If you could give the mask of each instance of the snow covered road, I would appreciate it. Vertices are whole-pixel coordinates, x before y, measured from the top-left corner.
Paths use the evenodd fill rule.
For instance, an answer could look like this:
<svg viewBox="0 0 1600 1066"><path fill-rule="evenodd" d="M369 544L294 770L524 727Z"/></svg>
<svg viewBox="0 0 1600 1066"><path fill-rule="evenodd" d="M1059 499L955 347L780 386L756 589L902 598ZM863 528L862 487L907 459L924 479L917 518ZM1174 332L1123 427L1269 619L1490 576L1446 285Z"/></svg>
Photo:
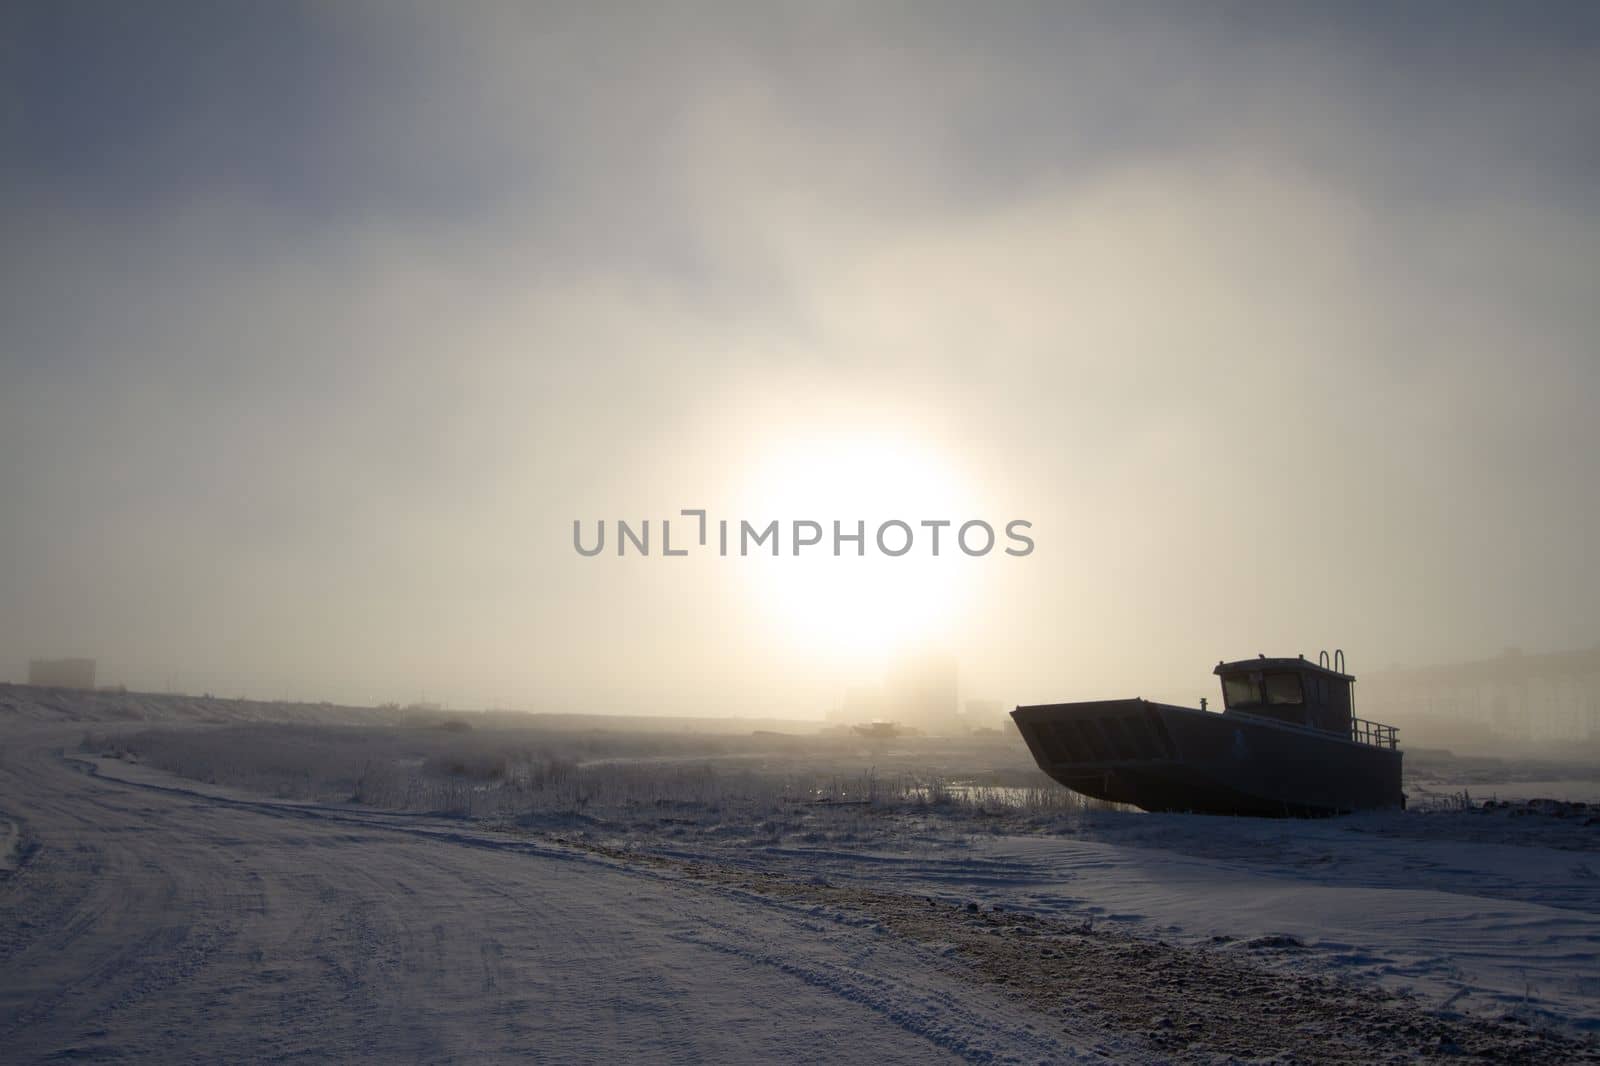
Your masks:
<svg viewBox="0 0 1600 1066"><path fill-rule="evenodd" d="M1077 1048L1042 1033L1026 1008L959 982L937 957L875 930L816 920L806 910L683 882L672 876L549 844L511 842L437 820L217 799L103 779L54 753L77 738L57 732L7 737L0 766L0 813L21 824L38 849L0 888L0 1036L9 1062L55 1059L464 1061L519 1057L553 1061L1061 1061L1120 1048L1087 1034Z"/></svg>
<svg viewBox="0 0 1600 1066"><path fill-rule="evenodd" d="M794 847L730 838L680 848L623 834L492 827L461 819L263 797L112 759L77 755L77 728L19 726L0 732L0 809L15 868L0 871L0 1045L6 1062L130 1059L147 1061L722 1062L1418 1061L1466 1056L1535 1062L1600 1061L1600 1044L1497 1015L1521 949L1531 955L1558 1023L1587 1019L1596 928L1592 886L1574 870L1587 856L1544 849L1454 846L1346 832L1356 825L1128 817L1115 844L1064 833ZM1398 978L1427 988L1418 996L1377 989ZM1475 996L1487 1010L1461 1013Z"/></svg>

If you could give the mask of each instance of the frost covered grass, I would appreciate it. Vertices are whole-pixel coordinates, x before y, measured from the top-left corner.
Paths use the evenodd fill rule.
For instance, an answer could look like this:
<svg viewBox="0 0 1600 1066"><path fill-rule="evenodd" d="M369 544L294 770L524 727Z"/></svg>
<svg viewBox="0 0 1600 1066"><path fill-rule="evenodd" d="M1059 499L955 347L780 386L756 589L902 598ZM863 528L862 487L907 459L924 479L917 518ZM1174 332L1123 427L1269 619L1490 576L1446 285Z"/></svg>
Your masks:
<svg viewBox="0 0 1600 1066"><path fill-rule="evenodd" d="M1020 746L915 739L877 748L856 738L593 732L524 729L390 728L254 724L211 728L163 728L130 733L84 734L80 749L125 758L196 781L232 787L278 798L332 802L528 825L550 819L581 819L612 831L650 831L669 838L704 832L749 834L773 842L792 832L810 844L826 838L856 839L889 816L937 816L1014 823L1067 818L1108 806L1062 789L1032 768Z"/></svg>

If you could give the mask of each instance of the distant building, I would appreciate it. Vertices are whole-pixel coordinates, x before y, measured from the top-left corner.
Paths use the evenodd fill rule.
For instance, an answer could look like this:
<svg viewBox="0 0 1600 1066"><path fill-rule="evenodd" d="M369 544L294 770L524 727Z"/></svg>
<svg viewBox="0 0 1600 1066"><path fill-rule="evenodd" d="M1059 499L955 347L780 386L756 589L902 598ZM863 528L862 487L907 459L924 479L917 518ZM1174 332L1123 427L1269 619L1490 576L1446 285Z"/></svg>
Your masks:
<svg viewBox="0 0 1600 1066"><path fill-rule="evenodd" d="M850 724L863 723L881 719L885 712L882 686L877 683L858 683L846 686L837 704L826 712L825 717L828 722Z"/></svg>
<svg viewBox="0 0 1600 1066"><path fill-rule="evenodd" d="M904 657L888 672L883 686L885 718L938 733L960 732L957 660L952 654L929 653Z"/></svg>
<svg viewBox="0 0 1600 1066"><path fill-rule="evenodd" d="M1442 746L1454 740L1473 740L1482 748L1492 748L1494 741L1591 741L1600 739L1600 645L1589 649L1544 653L1525 653L1512 647L1496 658L1423 668L1392 668L1367 674L1359 691L1364 717L1383 717L1413 731L1414 743L1423 744L1431 733Z"/></svg>
<svg viewBox="0 0 1600 1066"><path fill-rule="evenodd" d="M95 688L96 661L82 657L52 660L38 659L29 661L28 683L35 686L91 690Z"/></svg>
<svg viewBox="0 0 1600 1066"><path fill-rule="evenodd" d="M964 705L964 719L969 730L987 729L994 732L998 727L1009 723L1006 713L1006 706L999 701L986 699L968 699Z"/></svg>
<svg viewBox="0 0 1600 1066"><path fill-rule="evenodd" d="M874 725L886 730L891 723L897 731L881 735L960 734L967 730L959 709L957 660L953 655L938 653L904 655L891 665L880 683L851 684L845 687L834 707L824 712L827 722L851 726Z"/></svg>

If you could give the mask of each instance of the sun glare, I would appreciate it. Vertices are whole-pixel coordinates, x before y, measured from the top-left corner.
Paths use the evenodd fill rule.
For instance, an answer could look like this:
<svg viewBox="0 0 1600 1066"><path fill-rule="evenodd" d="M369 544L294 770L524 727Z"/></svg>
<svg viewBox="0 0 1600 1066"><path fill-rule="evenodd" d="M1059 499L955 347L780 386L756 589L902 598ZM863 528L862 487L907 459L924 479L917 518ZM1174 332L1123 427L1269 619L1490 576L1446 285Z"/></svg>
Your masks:
<svg viewBox="0 0 1600 1066"><path fill-rule="evenodd" d="M781 533L778 555L766 549L748 559L746 587L772 626L774 640L814 664L866 675L903 651L947 645L967 600L971 566L956 544L956 528L978 514L971 495L954 466L932 452L896 439L861 437L848 440L798 441L753 463L741 496L742 517L754 523L778 520ZM911 548L900 556L886 554L876 541L881 524L900 521L910 528ZM813 522L820 527L820 542L795 548L794 522ZM884 534L888 549L898 552L907 541L907 531L895 526ZM835 543L835 522L847 537L861 530L864 541ZM927 521L952 523L935 529L921 524ZM937 534L940 554L931 552Z"/></svg>

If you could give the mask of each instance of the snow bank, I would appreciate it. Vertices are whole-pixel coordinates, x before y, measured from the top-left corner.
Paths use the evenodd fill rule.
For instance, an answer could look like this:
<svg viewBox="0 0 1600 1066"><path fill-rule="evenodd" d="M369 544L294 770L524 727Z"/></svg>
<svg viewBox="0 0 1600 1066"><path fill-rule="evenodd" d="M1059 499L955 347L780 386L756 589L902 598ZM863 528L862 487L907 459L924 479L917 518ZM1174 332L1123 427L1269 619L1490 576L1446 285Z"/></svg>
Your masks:
<svg viewBox="0 0 1600 1066"><path fill-rule="evenodd" d="M1532 1022L1591 1032L1600 1031L1600 852L1539 845L1539 827L1527 826L1527 843L1490 843L1459 838L1459 818L1420 815L1277 822L1181 815L1135 816L1113 814L1084 819L1078 836L998 834L905 844L882 838L862 848L793 844L720 858L762 867L780 866L838 883L868 885L1097 924L1112 923L1135 933L1245 953L1272 969L1316 975L1342 975L1417 994L1440 1009L1498 1017L1507 1013Z"/></svg>

